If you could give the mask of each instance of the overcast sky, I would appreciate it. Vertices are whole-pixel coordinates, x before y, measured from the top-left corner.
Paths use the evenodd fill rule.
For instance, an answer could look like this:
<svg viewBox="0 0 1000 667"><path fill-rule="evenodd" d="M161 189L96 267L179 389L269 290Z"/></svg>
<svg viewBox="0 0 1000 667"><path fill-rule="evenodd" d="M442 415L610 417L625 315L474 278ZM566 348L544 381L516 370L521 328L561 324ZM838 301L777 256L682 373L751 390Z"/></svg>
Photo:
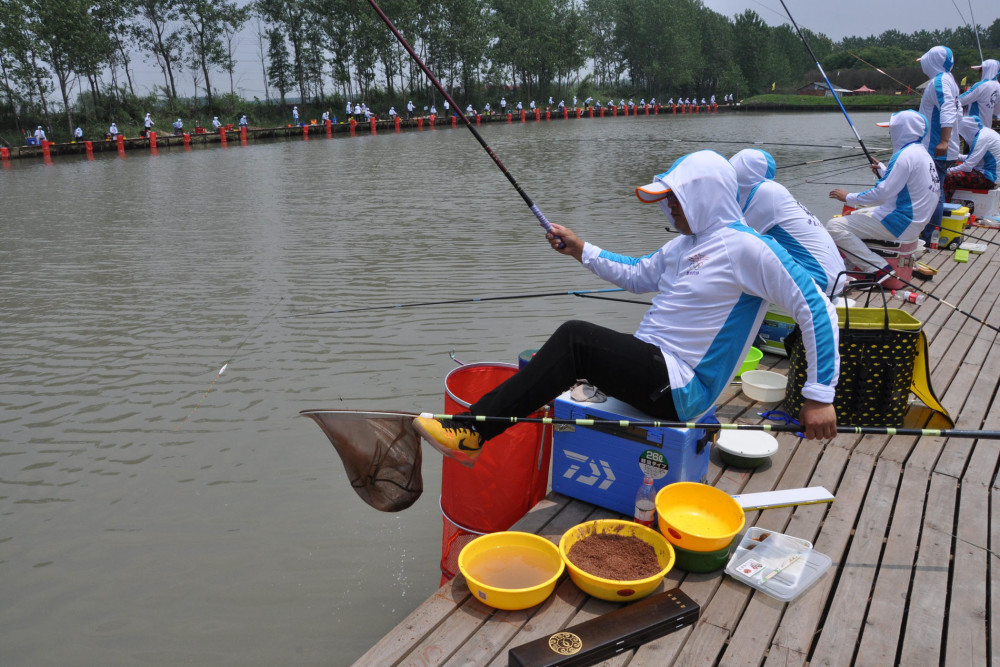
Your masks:
<svg viewBox="0 0 1000 667"><path fill-rule="evenodd" d="M814 0L784 0L799 26L840 41L844 36L866 36L894 29L908 34L922 29L930 30L959 27L972 22L968 0L841 0L831 3ZM247 99L265 96L255 28L251 23L239 38L235 83L236 93ZM752 9L771 26L789 22L780 0L702 0L707 7L728 17L743 13L747 9ZM153 62L145 63L140 60L133 63L138 94L147 94L155 85L163 85L163 75ZM1000 0L972 0L972 12L978 25L986 27L1000 16ZM228 74L212 73L212 86L226 93L229 89ZM192 84L188 72L179 75L178 84L183 94L191 94Z"/></svg>
<svg viewBox="0 0 1000 667"><path fill-rule="evenodd" d="M877 35L893 28L907 34L923 29L929 30L954 28L973 23L972 15L979 26L987 27L1000 16L1000 0L972 0L970 9L970 0L838 0L834 2L822 2L815 0L784 0L799 27L822 33L835 40L850 36ZM703 0L704 5L716 12L731 17L751 8L771 26L790 22L780 0Z"/></svg>

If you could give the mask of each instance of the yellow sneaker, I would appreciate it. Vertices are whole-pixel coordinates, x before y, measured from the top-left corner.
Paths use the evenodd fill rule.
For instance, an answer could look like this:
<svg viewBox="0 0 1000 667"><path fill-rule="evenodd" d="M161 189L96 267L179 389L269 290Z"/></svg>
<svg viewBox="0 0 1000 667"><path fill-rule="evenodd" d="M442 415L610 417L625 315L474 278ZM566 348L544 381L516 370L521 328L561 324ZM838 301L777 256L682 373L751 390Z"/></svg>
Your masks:
<svg viewBox="0 0 1000 667"><path fill-rule="evenodd" d="M413 421L413 426L422 437L443 454L452 458L467 466L471 467L480 452L483 445L483 440L472 422L453 420L441 420L428 416L418 416Z"/></svg>

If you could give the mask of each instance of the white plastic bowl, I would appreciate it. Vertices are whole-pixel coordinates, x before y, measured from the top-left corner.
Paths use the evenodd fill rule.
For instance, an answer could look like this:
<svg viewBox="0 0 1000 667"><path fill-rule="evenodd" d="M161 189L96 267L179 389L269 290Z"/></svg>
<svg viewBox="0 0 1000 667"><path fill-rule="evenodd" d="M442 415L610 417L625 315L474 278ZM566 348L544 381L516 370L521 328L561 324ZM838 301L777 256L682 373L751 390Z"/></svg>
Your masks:
<svg viewBox="0 0 1000 667"><path fill-rule="evenodd" d="M787 383L787 377L771 371L754 370L741 373L742 390L745 395L754 400L765 403L773 403L784 399Z"/></svg>

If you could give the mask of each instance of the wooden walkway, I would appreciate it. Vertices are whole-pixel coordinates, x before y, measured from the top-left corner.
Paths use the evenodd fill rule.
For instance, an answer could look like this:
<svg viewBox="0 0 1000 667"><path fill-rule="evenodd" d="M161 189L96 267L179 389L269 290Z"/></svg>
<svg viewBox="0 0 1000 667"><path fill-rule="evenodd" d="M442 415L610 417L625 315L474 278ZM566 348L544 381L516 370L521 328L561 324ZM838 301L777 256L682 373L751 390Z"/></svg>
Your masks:
<svg viewBox="0 0 1000 667"><path fill-rule="evenodd" d="M1000 665L1000 483L997 476L1000 441L984 440L842 435L828 442L802 441L790 434L779 434L780 449L769 464L753 472L724 466L713 452L709 483L732 494L822 485L837 495L834 503L750 512L746 523L806 538L833 560L833 567L805 595L786 605L719 572L702 575L670 571L662 588L679 587L702 606L700 620L691 626L600 664L618 667L678 665ZM497 611L472 598L460 575L440 589L354 664L364 666L507 665L507 649L607 612L621 605L588 597L566 577L545 603L525 611ZM929 339L933 386L960 428L1000 430L1000 410L993 410L1000 378L1000 346L995 345L996 332L929 297L921 306L902 305L923 322ZM919 284L936 296L996 326L1000 325L1000 245L991 245L985 253L958 264L949 251L930 251L920 259L941 271L932 281ZM564 531L585 520L612 517L611 512L552 493L513 527L558 541ZM721 397L718 412L722 421L756 422L761 408L733 388ZM998 231L974 227L969 234L1000 243ZM780 371L788 361L766 355ZM920 408L911 409L907 422L922 415Z"/></svg>

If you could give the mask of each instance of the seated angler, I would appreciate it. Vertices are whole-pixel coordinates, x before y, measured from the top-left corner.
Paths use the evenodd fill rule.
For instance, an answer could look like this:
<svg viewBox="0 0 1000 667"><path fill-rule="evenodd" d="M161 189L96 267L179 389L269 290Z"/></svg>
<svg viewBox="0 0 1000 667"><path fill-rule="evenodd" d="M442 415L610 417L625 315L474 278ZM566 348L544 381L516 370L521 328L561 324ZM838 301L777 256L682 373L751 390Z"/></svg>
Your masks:
<svg viewBox="0 0 1000 667"><path fill-rule="evenodd" d="M759 235L744 224L736 197L736 172L724 157L712 151L701 151L680 158L650 184L636 189L639 200L657 204L681 234L644 258L632 258L611 253L578 238L569 228L553 224L548 237L553 250L576 259L598 276L632 293L656 293L634 336L589 323L574 320L561 325L524 368L469 407L473 416L525 417L583 378L607 393L658 419L690 421L709 411L739 369L771 302L788 311L801 329L807 358L807 378L802 393L806 400L799 415L807 438L830 438L836 434L836 414L832 404L839 372L837 315L834 308L809 276L773 239ZM502 421L440 420L421 415L413 424L426 440L448 456L468 460L475 459L483 445L512 425Z"/></svg>
<svg viewBox="0 0 1000 667"><path fill-rule="evenodd" d="M916 241L938 205L940 194L940 186L934 161L920 142L928 130L927 119L912 109L894 113L888 124L891 142L895 151L887 167L879 165L881 177L874 187L860 193L850 193L840 188L831 191L829 196L856 208L869 207L828 221L826 227L845 257L848 268L867 273L874 273L876 282L883 282L890 277L892 269L888 262L865 245L865 239L896 242L903 244Z"/></svg>
<svg viewBox="0 0 1000 667"><path fill-rule="evenodd" d="M774 159L768 152L758 149L745 149L734 155L729 161L736 170L739 189L737 197L747 225L759 233L771 236L805 269L823 292L831 297L840 294L846 281L844 262L834 241L822 224L807 208L797 201L785 187L773 180L777 169Z"/></svg>
<svg viewBox="0 0 1000 667"><path fill-rule="evenodd" d="M989 190L997 186L1000 168L1000 134L990 128L984 126L978 116L965 116L959 123L959 134L969 146L969 155L959 155L959 163L949 168L943 185L946 201L950 201L957 189L966 189L970 190L981 189Z"/></svg>

